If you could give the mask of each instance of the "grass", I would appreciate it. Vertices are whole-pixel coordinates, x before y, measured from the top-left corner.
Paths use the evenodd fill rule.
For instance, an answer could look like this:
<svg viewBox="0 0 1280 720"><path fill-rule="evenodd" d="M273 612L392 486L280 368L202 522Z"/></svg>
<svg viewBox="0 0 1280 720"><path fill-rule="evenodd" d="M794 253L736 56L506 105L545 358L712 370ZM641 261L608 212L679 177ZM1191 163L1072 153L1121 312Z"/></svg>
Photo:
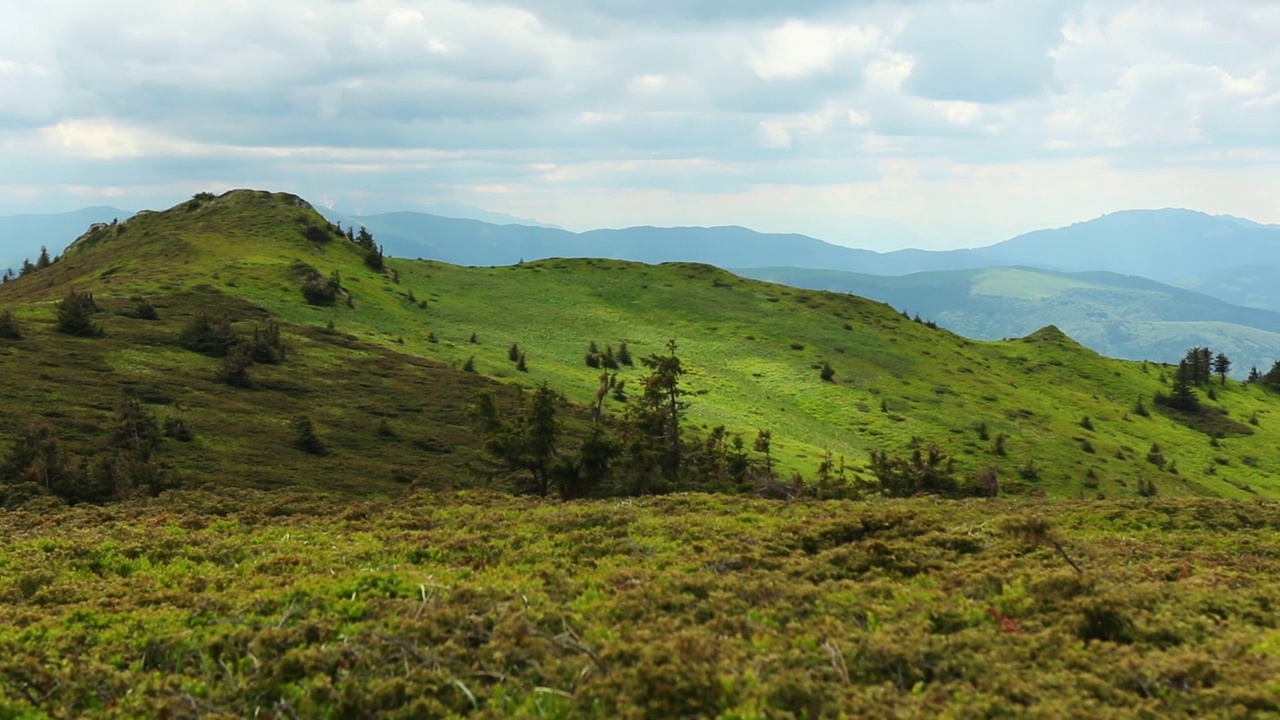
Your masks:
<svg viewBox="0 0 1280 720"><path fill-rule="evenodd" d="M283 483L391 491L386 469L437 476L446 485L466 478L476 445L466 429L462 410L479 388L547 381L577 404L590 401L600 374L583 361L589 341L616 347L625 340L636 358L661 351L674 338L687 369L686 388L696 392L688 420L699 427L725 426L750 438L762 427L773 430L775 455L784 471L811 475L827 450L846 458L857 472L872 448L901 453L936 442L955 456L965 473L996 466L1005 492L1042 492L1059 496L1135 496L1139 479L1166 495L1277 496L1280 450L1272 420L1275 400L1265 389L1229 382L1212 406L1260 423L1211 447L1209 437L1176 418L1132 413L1136 401L1167 387L1159 366L1105 359L1050 328L1021 340L980 343L909 321L884 305L853 297L750 281L707 266L684 264L653 266L610 260L550 260L507 267L468 268L427 261L389 260L393 273L377 274L365 267L359 249L340 239L318 244L302 238L307 226L326 226L322 218L290 197L237 190L214 200L188 203L163 213L148 213L85 238L48 270L0 287L0 307L12 309L29 332L22 341L0 341L9 408L0 422L0 436L11 433L22 411L104 418L121 393L157 386L202 431L203 442L174 452L173 465L206 478L213 467L231 470L217 480L269 487ZM229 312L245 332L268 315L277 316L294 351L287 366L260 369L262 389L235 393L209 381L217 362L176 349L174 337L189 314L210 306ZM103 339L71 339L52 332L52 304L70 286L92 291L106 309ZM311 415L336 446L326 468L309 458L276 457L287 440L288 419L300 413ZM409 426L408 435L437 434L460 452L424 463L411 447L375 445L373 429L385 417ZM339 272L355 306L314 307L303 302L300 287L304 267ZM149 323L124 316L139 293L154 300L163 319ZM980 422L1007 438L1003 457L972 430ZM1154 467L1144 457L1150 445L1159 444L1178 474ZM506 353L513 342L527 352L529 373L518 372ZM1083 452L1080 416L1098 422L1087 438L1096 452ZM1036 481L1022 481L1016 472L1031 460L1041 471ZM834 383L821 381L823 361L835 369ZM622 369L633 390L642 369ZM473 355L476 374L461 372Z"/></svg>
<svg viewBox="0 0 1280 720"><path fill-rule="evenodd" d="M980 501L777 502L701 495L559 504L485 493L421 494L368 502L293 492L182 492L105 507L36 507L0 514L0 713L7 717L622 718L719 717L1260 717L1280 714L1280 631L1276 624L1279 514L1273 504L1198 500L1076 502Z"/></svg>

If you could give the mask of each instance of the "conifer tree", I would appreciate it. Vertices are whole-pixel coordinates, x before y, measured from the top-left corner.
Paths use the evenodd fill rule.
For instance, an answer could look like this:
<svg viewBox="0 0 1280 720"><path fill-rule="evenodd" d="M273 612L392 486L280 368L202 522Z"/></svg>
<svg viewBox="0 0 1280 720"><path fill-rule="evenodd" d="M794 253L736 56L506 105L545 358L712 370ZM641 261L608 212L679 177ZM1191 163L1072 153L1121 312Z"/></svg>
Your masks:
<svg viewBox="0 0 1280 720"><path fill-rule="evenodd" d="M1214 360L1214 372L1218 374L1221 381L1221 385L1225 386L1226 382L1226 377L1230 370L1232 363L1226 354L1219 352Z"/></svg>
<svg viewBox="0 0 1280 720"><path fill-rule="evenodd" d="M98 308L91 293L79 293L73 288L69 288L63 299L56 304L57 322L57 329L66 334L84 337L95 337L103 334L102 328L92 321L92 315L97 312Z"/></svg>
<svg viewBox="0 0 1280 720"><path fill-rule="evenodd" d="M49 267L52 263L47 249L45 246L41 246L39 255L35 265L36 269L39 270Z"/></svg>

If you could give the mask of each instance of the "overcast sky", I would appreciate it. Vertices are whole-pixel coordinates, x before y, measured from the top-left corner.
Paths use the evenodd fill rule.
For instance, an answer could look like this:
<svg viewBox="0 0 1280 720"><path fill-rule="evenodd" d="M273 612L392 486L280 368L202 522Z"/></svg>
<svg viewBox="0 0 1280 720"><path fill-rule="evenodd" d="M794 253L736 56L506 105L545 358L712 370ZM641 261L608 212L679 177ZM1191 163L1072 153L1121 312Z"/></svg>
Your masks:
<svg viewBox="0 0 1280 720"><path fill-rule="evenodd" d="M1280 223L1280 7L1270 0L1106 0L897 0L508 0L4 0L0 5L0 214L66 210L99 203L130 209L167 207L198 191L250 187L291 191L346 212L375 212L433 202L459 202L579 229L622 225L739 224L762 230L802 232L845 244L885 250L910 243L935 248L987 244L1023 231L1084 220L1117 209L1177 206Z"/></svg>

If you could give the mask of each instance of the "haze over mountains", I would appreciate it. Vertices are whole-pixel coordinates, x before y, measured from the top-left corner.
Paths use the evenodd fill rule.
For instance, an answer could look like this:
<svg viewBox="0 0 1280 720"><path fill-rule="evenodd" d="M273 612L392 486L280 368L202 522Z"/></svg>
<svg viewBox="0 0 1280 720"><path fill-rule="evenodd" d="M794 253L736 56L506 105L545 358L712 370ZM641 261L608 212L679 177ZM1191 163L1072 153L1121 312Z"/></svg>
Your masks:
<svg viewBox="0 0 1280 720"><path fill-rule="evenodd" d="M1280 227L1179 209L1122 211L1062 228L1035 231L984 248L943 251L908 249L884 253L835 245L804 235L763 233L741 227L636 227L576 233L543 223L459 205L434 205L439 214L411 211L356 215L321 210L331 221L370 228L389 255L476 266L505 265L553 257L597 257L653 263L680 261L707 263L754 277L808 288L853 292L921 315L975 338L1016 337L1052 323L1094 350L1124 358L1173 360L1189 345L1209 344L1238 358L1238 373L1280 357L1280 313L1280 268ZM0 267L16 267L45 245L56 254L90 224L128 217L131 212L99 206L69 213L0 218Z"/></svg>

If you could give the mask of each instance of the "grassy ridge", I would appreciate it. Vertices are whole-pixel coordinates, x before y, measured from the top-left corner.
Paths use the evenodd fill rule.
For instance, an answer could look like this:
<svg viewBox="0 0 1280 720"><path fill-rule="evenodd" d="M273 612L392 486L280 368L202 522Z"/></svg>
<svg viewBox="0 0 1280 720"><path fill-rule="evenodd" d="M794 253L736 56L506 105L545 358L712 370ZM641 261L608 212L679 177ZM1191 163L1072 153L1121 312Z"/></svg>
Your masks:
<svg viewBox="0 0 1280 720"><path fill-rule="evenodd" d="M1271 717L1280 712L1280 632L1276 625L1279 515L1272 504L1193 500L1032 503L907 501L782 503L700 495L560 504L479 493L419 494L397 500L356 503L312 494L179 492L104 508L33 507L0 515L0 714L6 717L338 718L497 717L589 718L1010 717Z"/></svg>
<svg viewBox="0 0 1280 720"><path fill-rule="evenodd" d="M826 450L845 456L857 473L872 448L901 453L936 442L951 452L966 472L996 466L1006 489L1041 490L1058 495L1133 496L1140 480L1154 482L1161 493L1240 497L1280 493L1280 443L1275 442L1274 399L1262 389L1230 382L1209 405L1231 414L1233 431L1220 441L1156 411L1146 418L1132 410L1164 387L1161 367L1104 359L1050 328L1015 342L979 343L907 320L886 306L851 296L805 291L740 278L707 266L683 264L652 266L605 260L555 260L496 268L467 268L426 261L390 260L394 274L369 271L358 248L342 240L315 243L304 232L325 222L302 202L288 196L239 191L147 215L88 236L51 268L0 288L0 306L13 307L32 330L27 340L0 345L0 351L23 361L4 364L15 387L23 381L18 369L53 362L46 382L55 385L73 358L84 358L85 387L135 384L165 374L175 386L205 388L200 407L210 444L248 453L237 469L270 485L259 469L287 443L283 424L288 413L311 413L349 442L343 457L366 452L361 478L386 476L369 435L383 417L412 426L413 439L443 433L458 452L444 458L424 455L409 443L391 451L395 464L462 476L475 447L461 415L471 393L492 383L529 384L545 380L579 403L591 399L600 373L582 362L589 341L616 346L625 339L636 356L662 351L667 339L677 339L695 397L689 420L702 427L723 424L750 437L758 428L771 428L782 467L811 475ZM232 393L209 383L210 361L174 348L172 340L184 317L202 306L229 309L247 331L264 312L279 317L296 352L290 365L265 371L267 393ZM50 330L51 304L70 285L94 291L99 299L122 313L131 295L143 293L172 308L163 324L144 328L120 315L106 317L104 340L61 338ZM304 304L299 289L304 268L339 272L355 302L323 308ZM512 342L527 350L530 373L518 373L506 355ZM86 410L105 413L117 389L101 391ZM11 402L38 403L49 390L42 386ZM818 369L823 361L835 367L835 383L821 382ZM316 475L303 463L273 477ZM37 408L43 415L62 407L56 395ZM483 379L458 369L472 356ZM1159 446L1163 468L1147 461L1153 445ZM993 453L995 437L1004 434L1006 455ZM202 467L224 467L230 451ZM203 461L194 456L179 462L193 468ZM319 331L332 321L338 335Z"/></svg>

